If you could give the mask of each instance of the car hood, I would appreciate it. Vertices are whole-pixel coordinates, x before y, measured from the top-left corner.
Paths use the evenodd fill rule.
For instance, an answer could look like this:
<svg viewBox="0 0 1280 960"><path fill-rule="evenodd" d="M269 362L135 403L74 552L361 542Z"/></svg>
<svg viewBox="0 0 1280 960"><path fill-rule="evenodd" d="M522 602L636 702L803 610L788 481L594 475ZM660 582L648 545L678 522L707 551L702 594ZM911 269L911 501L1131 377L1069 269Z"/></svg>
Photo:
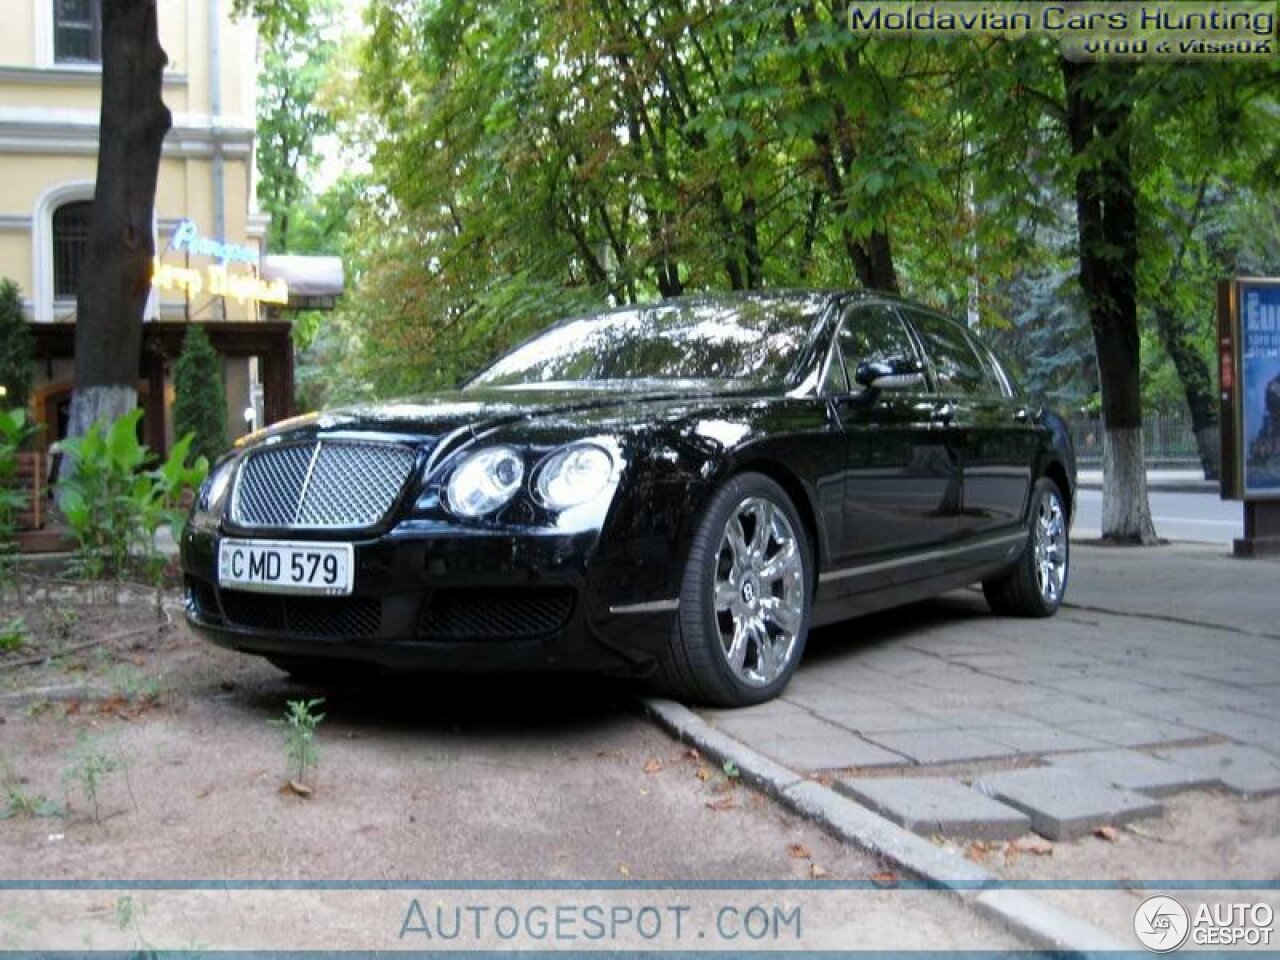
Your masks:
<svg viewBox="0 0 1280 960"><path fill-rule="evenodd" d="M684 386L679 389L653 387L600 390L541 390L481 389L455 390L376 404L359 405L307 414L281 422L243 439L241 447L279 440L305 439L315 435L366 433L397 435L406 439L429 440L463 429L478 433L517 422L555 420L567 425L576 424L589 431L625 428L683 417L734 400L752 402L770 394L767 390Z"/></svg>

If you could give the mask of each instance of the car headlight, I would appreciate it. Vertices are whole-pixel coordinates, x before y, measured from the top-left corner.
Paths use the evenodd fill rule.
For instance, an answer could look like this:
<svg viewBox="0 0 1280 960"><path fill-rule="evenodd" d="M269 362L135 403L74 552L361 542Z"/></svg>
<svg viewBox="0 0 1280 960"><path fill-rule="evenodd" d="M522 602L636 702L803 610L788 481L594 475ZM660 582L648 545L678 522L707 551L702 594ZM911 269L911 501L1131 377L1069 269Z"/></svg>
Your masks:
<svg viewBox="0 0 1280 960"><path fill-rule="evenodd" d="M566 509L587 502L596 496L607 486L613 471L613 460L609 453L601 447L590 444L581 444L564 448L551 455L539 469L536 482L536 490L542 502L553 509Z"/></svg>
<svg viewBox="0 0 1280 960"><path fill-rule="evenodd" d="M198 491L196 499L196 513L201 516L215 518L220 513L234 474L234 461L227 461L211 471Z"/></svg>
<svg viewBox="0 0 1280 960"><path fill-rule="evenodd" d="M476 517L493 512L510 500L520 488L524 473L524 465L520 454L512 447L498 446L480 450L465 457L454 469L447 486L448 507L455 513L468 517Z"/></svg>

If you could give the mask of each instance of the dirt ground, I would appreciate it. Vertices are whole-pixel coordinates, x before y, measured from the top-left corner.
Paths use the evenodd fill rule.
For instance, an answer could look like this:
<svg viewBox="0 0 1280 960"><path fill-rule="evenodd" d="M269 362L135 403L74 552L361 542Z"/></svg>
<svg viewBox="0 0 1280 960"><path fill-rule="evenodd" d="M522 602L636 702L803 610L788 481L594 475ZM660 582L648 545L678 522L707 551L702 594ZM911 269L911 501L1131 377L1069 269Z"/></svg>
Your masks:
<svg viewBox="0 0 1280 960"><path fill-rule="evenodd" d="M881 876L882 865L785 812L662 734L630 707L627 688L592 677L432 677L323 690L297 684L263 661L214 648L186 631L175 595L165 599L171 625L156 630L153 600L144 590L125 595L122 606L105 611L69 589L32 606L93 627L43 642L76 650L55 663L0 669L0 870L2 879L399 880L836 880ZM977 920L948 898L936 894L908 909L903 895L887 889L866 894L862 927L912 947L1017 947L1017 940ZM325 697L318 736L320 766L305 780L313 794L301 797L284 786L289 777L282 730L269 722L282 716L287 700ZM81 648L95 637L123 634L125 638ZM98 815L86 788L95 771Z"/></svg>

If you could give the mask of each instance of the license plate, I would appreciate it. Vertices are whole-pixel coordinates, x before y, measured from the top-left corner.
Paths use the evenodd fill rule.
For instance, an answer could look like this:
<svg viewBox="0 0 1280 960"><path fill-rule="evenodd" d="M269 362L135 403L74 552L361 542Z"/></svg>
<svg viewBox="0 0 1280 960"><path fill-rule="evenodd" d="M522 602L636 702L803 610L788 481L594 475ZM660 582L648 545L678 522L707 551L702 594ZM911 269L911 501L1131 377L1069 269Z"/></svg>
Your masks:
<svg viewBox="0 0 1280 960"><path fill-rule="evenodd" d="M221 586L251 591L287 594L350 595L353 584L353 548L351 544L250 540L222 540L219 547L218 579Z"/></svg>

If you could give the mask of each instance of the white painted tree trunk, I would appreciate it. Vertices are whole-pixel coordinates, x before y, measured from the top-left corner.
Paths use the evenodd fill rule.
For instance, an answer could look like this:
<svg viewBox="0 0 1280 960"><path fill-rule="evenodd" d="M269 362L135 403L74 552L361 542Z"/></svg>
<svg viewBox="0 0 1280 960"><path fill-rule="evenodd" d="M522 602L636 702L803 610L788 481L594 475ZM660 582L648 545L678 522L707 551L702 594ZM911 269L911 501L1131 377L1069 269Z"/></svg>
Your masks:
<svg viewBox="0 0 1280 960"><path fill-rule="evenodd" d="M1151 514L1147 490L1142 431L1138 429L1104 430L1102 529L1102 538L1119 542L1148 545L1159 543Z"/></svg>
<svg viewBox="0 0 1280 960"><path fill-rule="evenodd" d="M100 385L87 387L76 387L73 391L69 414L68 437L82 437L94 423L100 421L113 422L136 408L138 398L136 388L122 385ZM58 475L59 479L68 475L72 465L69 457L63 456L59 464ZM60 491L55 489L55 494L60 503Z"/></svg>

